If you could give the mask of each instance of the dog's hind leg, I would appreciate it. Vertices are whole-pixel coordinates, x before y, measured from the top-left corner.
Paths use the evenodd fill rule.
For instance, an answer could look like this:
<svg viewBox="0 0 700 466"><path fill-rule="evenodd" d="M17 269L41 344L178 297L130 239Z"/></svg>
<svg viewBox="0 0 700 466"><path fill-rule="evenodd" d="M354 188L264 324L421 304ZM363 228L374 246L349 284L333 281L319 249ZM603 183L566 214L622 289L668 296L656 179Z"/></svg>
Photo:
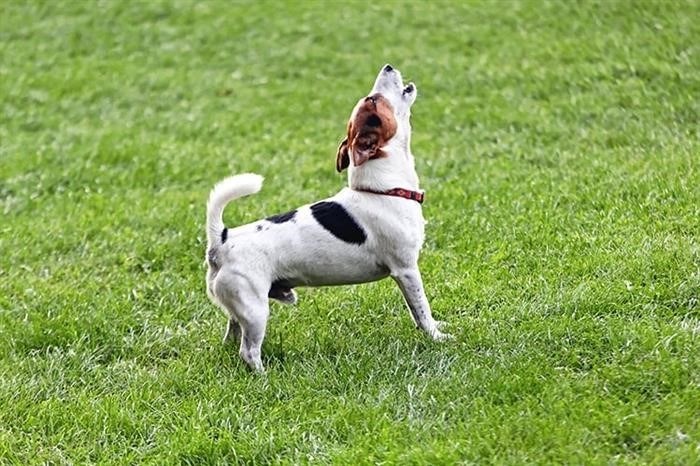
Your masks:
<svg viewBox="0 0 700 466"><path fill-rule="evenodd" d="M242 359L254 370L263 373L264 369L261 358L261 349L266 330L267 322L269 315L269 305L267 299L264 298L255 303L246 302L245 318L241 319L242 335L239 353Z"/></svg>
<svg viewBox="0 0 700 466"><path fill-rule="evenodd" d="M240 338L240 356L253 370L261 372L264 370L261 358L261 347L265 334L269 311L267 292L270 284L264 285L251 277L235 272L227 271L218 277L213 290L219 302L229 312L229 319L224 341L225 342Z"/></svg>

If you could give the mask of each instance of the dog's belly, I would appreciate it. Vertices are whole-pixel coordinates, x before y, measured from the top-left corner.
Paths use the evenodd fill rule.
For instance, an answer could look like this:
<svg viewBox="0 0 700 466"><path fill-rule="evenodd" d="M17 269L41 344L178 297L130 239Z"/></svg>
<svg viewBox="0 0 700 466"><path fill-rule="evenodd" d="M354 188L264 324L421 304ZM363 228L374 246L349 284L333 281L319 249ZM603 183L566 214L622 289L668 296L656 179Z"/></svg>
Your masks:
<svg viewBox="0 0 700 466"><path fill-rule="evenodd" d="M371 260L357 258L352 262L347 261L330 263L318 260L309 260L299 261L292 267L284 267L280 280L284 281L289 287L306 286L328 286L365 283L378 280L389 276L389 269L382 264Z"/></svg>

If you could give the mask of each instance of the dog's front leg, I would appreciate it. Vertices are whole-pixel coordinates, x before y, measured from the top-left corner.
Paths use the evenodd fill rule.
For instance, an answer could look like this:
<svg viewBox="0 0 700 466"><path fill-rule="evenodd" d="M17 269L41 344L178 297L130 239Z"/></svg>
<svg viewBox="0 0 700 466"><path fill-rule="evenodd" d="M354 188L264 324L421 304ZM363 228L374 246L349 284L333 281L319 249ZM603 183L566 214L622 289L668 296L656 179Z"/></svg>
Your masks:
<svg viewBox="0 0 700 466"><path fill-rule="evenodd" d="M419 269L417 266L413 268L403 269L391 273L391 275L400 288L411 313L413 319L418 327L429 334L435 340L443 340L452 338L451 335L441 332L439 327L442 322L435 321L432 315L429 303L425 294Z"/></svg>

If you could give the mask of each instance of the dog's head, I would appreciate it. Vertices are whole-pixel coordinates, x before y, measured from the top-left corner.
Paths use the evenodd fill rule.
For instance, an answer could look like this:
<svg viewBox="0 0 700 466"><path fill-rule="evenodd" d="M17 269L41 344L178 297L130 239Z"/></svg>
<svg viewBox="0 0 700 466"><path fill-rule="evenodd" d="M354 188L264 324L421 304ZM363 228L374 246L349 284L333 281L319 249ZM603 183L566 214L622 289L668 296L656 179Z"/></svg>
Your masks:
<svg viewBox="0 0 700 466"><path fill-rule="evenodd" d="M339 172L348 167L351 161L354 167L358 167L370 160L387 156L386 152L381 149L394 141L407 149L410 136L410 109L416 98L417 92L416 86L411 82L404 86L400 72L389 65L385 65L380 71L368 96L360 99L352 112L347 127L347 136L341 143L338 149L336 161L336 167Z"/></svg>

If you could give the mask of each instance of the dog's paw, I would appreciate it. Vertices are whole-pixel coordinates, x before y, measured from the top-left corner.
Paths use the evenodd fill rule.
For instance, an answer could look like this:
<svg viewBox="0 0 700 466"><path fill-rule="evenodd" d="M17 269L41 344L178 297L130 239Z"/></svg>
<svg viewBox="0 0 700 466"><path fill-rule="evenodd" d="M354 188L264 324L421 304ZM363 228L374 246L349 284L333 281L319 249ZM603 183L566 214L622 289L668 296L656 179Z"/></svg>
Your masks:
<svg viewBox="0 0 700 466"><path fill-rule="evenodd" d="M442 342L447 341L454 340L454 336L450 334L442 332L436 328L431 334L432 340Z"/></svg>
<svg viewBox="0 0 700 466"><path fill-rule="evenodd" d="M264 367L261 362L259 363L254 364L256 365L250 366L250 367L252 371L256 374L260 375L264 375L266 372L265 368Z"/></svg>
<svg viewBox="0 0 700 466"><path fill-rule="evenodd" d="M436 320L435 323L437 329L440 330L444 330L447 326L448 325L446 321L438 320Z"/></svg>
<svg viewBox="0 0 700 466"><path fill-rule="evenodd" d="M443 342L452 341L456 338L451 334L439 332L437 333L439 334L433 337L435 341Z"/></svg>
<svg viewBox="0 0 700 466"><path fill-rule="evenodd" d="M433 338L437 341L442 341L453 340L454 336L446 332L445 331L448 326L447 322L439 320L435 320L435 332L437 333Z"/></svg>

